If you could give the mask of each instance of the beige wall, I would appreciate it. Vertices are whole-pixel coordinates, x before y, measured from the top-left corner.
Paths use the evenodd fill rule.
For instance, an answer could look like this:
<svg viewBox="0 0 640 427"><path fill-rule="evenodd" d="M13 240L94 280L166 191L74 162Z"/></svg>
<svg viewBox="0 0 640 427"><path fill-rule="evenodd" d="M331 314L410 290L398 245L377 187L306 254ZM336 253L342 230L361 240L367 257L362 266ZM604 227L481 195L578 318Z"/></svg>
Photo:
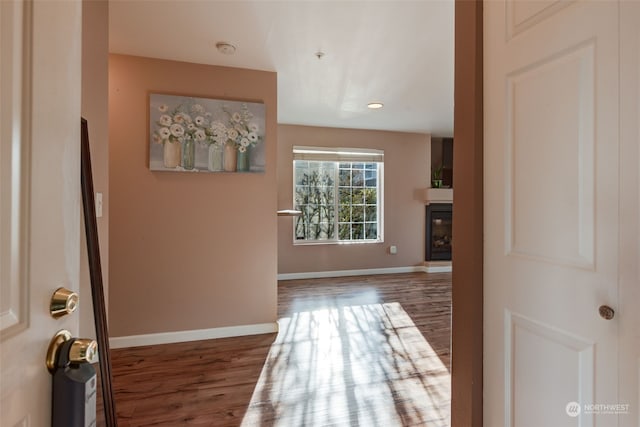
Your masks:
<svg viewBox="0 0 640 427"><path fill-rule="evenodd" d="M382 149L385 153L384 168L384 243L339 245L335 244L294 246L292 218L282 217L278 219L278 273L310 272L412 266L421 265L424 260L425 205L422 190L429 186L430 148L430 136L424 134L282 125L278 125L278 209L293 209L293 195L292 146L297 145ZM398 249L397 255L388 254L390 245L396 245Z"/></svg>
<svg viewBox="0 0 640 427"><path fill-rule="evenodd" d="M277 195L276 167L277 119L276 73L211 66L111 54L109 61L110 204L110 332L113 337L141 334L266 323L276 321L277 229L276 205ZM150 172L148 165L148 93L156 92L263 102L266 106L266 174L225 174Z"/></svg>
<svg viewBox="0 0 640 427"><path fill-rule="evenodd" d="M109 14L107 0L83 0L82 12L82 116L88 120L94 190L103 194L103 216L97 219L105 299L108 300L109 230L108 135L108 24ZM95 338L91 290L88 266L88 259L84 227L82 223L81 237L80 280L80 334L84 337Z"/></svg>

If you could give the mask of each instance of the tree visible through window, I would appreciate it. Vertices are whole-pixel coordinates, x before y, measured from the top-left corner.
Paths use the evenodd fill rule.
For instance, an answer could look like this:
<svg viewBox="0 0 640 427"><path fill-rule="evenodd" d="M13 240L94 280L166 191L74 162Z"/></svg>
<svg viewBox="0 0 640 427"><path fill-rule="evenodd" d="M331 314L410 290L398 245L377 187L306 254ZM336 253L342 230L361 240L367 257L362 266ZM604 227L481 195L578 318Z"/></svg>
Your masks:
<svg viewBox="0 0 640 427"><path fill-rule="evenodd" d="M303 213L295 220L295 240L300 241L381 241L380 210L381 164L377 162L294 160L294 206Z"/></svg>

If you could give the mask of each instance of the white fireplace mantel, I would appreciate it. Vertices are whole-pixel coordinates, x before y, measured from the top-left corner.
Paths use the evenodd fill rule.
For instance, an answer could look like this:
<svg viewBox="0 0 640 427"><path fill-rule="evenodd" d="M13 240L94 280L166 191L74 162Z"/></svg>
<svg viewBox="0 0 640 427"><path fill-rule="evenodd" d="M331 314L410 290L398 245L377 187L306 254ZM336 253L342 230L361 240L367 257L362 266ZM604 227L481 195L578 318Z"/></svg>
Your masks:
<svg viewBox="0 0 640 427"><path fill-rule="evenodd" d="M424 191L424 197L426 204L435 203L453 203L453 188L426 188Z"/></svg>

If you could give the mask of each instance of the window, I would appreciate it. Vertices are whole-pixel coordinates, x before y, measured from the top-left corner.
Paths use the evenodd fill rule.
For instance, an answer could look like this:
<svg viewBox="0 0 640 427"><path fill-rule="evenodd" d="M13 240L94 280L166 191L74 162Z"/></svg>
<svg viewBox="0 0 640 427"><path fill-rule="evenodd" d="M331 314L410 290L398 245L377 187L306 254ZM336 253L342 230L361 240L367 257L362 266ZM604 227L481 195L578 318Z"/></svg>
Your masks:
<svg viewBox="0 0 640 427"><path fill-rule="evenodd" d="M294 221L294 238L297 243L366 242L382 242L382 198L383 152L378 150L346 149L307 147L294 147L294 207L303 213Z"/></svg>

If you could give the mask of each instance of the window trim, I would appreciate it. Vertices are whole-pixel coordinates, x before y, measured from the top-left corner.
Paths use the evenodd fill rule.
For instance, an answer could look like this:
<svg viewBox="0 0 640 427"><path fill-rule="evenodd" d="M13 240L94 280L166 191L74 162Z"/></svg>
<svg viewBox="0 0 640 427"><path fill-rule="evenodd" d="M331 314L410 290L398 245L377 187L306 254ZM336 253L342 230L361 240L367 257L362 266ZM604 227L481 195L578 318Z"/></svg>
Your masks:
<svg viewBox="0 0 640 427"><path fill-rule="evenodd" d="M336 175L334 182L334 201L336 212L334 220L334 231L336 238L323 240L310 240L296 239L297 220L292 221L292 241L294 246L323 245L344 245L377 244L384 243L384 154L383 150L324 147L310 147L294 146L292 163L292 198L293 206L296 207L296 169L295 164L296 160L305 161L333 162L337 165L335 171L339 171L339 163L377 163L377 222L378 237L375 239L339 240L339 216L338 211L339 179ZM332 158L327 157L334 154Z"/></svg>

